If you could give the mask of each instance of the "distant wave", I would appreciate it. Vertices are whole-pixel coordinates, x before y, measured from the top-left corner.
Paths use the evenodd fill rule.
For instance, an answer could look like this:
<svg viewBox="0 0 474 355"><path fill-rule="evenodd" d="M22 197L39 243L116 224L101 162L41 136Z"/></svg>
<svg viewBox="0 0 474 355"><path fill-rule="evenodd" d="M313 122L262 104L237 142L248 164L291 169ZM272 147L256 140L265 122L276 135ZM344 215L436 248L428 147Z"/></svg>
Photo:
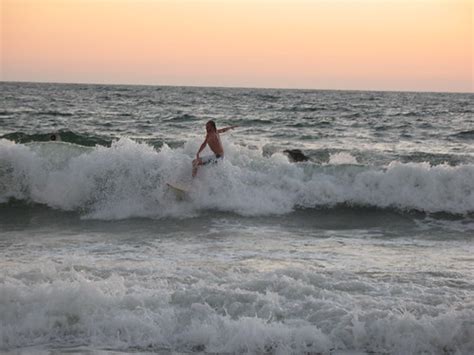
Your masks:
<svg viewBox="0 0 474 355"><path fill-rule="evenodd" d="M459 214L474 213L474 164L454 166L442 165L432 166L428 163L407 163L393 162L385 167L372 167L355 164L356 160L349 155L339 154L331 157L325 165L311 163L293 164L282 154L276 153L269 157L263 157L262 152L231 144L226 144L226 160L218 166L202 168L186 201L181 201L165 186L168 181L190 180L190 165L200 141L190 141L181 148L172 149L165 145L159 150L147 144L122 138L109 146L87 147L59 142L19 144L4 139L0 141L0 201L4 203L12 199L28 201L67 211L78 211L89 218L110 219L137 217L193 216L207 210L225 211L247 216L286 214L298 208L330 208L340 205L398 209Z"/></svg>
<svg viewBox="0 0 474 355"><path fill-rule="evenodd" d="M469 130L467 131L462 131L453 135L453 137L464 139L474 139L474 130Z"/></svg>
<svg viewBox="0 0 474 355"><path fill-rule="evenodd" d="M52 116L73 116L73 114L69 112L53 110L43 110L45 111L40 111L35 114L41 115Z"/></svg>
<svg viewBox="0 0 474 355"><path fill-rule="evenodd" d="M72 131L60 130L62 131L54 132L36 133L30 134L22 132L14 132L6 134L0 137L0 139L5 139L19 143L41 142L45 142L50 141L51 136L54 134L58 135L60 140L71 143L84 146L92 146L99 145L110 146L112 142L111 138L94 135L90 134L73 132Z"/></svg>
<svg viewBox="0 0 474 355"><path fill-rule="evenodd" d="M174 116L170 119L167 121L189 122L188 121L198 120L198 117L194 115L185 113L185 114L178 115Z"/></svg>

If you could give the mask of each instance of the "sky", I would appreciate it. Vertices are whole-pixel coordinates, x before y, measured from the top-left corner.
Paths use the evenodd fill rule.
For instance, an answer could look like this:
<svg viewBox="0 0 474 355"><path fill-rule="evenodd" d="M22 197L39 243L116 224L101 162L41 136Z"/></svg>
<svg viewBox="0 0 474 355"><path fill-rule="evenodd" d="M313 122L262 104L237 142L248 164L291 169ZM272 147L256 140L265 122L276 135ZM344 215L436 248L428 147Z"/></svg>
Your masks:
<svg viewBox="0 0 474 355"><path fill-rule="evenodd" d="M179 0L0 0L0 81L15 81L171 85L369 90L465 92L474 92L474 0Z"/></svg>

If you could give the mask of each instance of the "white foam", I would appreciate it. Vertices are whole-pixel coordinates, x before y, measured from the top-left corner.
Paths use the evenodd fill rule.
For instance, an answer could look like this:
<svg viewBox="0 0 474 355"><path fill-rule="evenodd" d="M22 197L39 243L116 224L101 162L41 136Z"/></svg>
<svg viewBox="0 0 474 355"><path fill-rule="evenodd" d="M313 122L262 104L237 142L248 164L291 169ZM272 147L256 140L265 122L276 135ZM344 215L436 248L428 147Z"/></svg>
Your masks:
<svg viewBox="0 0 474 355"><path fill-rule="evenodd" d="M112 270L113 261L106 262L95 259L68 257L72 264L61 265L46 261L42 264L25 265L22 273L10 273L0 281L0 349L5 350L34 346L63 347L87 344L94 348L186 351L205 351L215 353L328 353L331 349L365 351L381 353L436 353L447 349L451 352L466 353L473 349L474 332L472 303L462 302L462 295L456 296L449 290L443 290L439 296L440 301L431 302L433 290L417 285L370 279L351 272L328 272L300 269L282 269L264 273L249 268L245 274L225 272L203 266L198 269L182 260L179 268L161 268L159 263L134 264L132 270L127 270L127 264L119 261ZM99 277L93 265L109 272L109 276Z"/></svg>
<svg viewBox="0 0 474 355"><path fill-rule="evenodd" d="M404 164L395 161L386 167L369 167L349 165L355 162L352 156L338 155L332 158L329 165L319 166L311 163L291 164L283 154L275 154L268 158L262 156L262 152L235 145L229 142L225 143L226 156L224 162L215 166L201 168L193 184L187 200L179 202L164 184L169 181L190 180L191 162L200 143L197 139L189 141L183 148L171 149L165 145L158 151L148 145L138 143L123 137L109 148L99 146L91 150L65 149L62 143L49 145L47 149L17 144L4 140L0 141L0 201L6 201L10 198L32 201L65 210L77 210L90 218L113 219L136 216L153 217L173 216L184 217L198 214L207 209L232 212L245 215L284 214L296 208L329 207L342 203L358 206L372 206L384 208L414 209L427 212L444 212L466 214L474 211L474 165L449 166L445 165L432 166L427 163L414 163Z"/></svg>
<svg viewBox="0 0 474 355"><path fill-rule="evenodd" d="M338 153L330 154L330 158L328 164L331 165L337 165L350 164L354 165L358 164L357 159L349 153L345 152L340 152Z"/></svg>

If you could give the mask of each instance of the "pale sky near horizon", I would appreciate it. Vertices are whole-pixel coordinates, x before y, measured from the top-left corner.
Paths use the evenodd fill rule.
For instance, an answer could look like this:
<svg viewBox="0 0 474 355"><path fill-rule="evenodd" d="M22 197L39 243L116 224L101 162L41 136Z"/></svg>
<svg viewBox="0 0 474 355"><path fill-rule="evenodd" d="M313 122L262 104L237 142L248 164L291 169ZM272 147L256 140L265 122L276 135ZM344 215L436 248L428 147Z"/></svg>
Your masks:
<svg viewBox="0 0 474 355"><path fill-rule="evenodd" d="M172 85L378 90L474 92L474 35L473 22L474 0L253 0L0 0L0 39L0 81L24 81Z"/></svg>

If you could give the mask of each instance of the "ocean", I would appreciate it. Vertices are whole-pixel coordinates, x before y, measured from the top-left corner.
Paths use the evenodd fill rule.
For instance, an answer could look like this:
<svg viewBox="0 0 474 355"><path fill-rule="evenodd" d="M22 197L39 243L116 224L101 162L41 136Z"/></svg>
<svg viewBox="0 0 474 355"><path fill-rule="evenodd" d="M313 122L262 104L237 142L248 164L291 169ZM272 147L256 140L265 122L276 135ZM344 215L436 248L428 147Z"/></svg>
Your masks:
<svg viewBox="0 0 474 355"><path fill-rule="evenodd" d="M474 94L257 89L22 83L1 82L0 87L0 351L7 354L226 353L273 354L474 354ZM205 123L212 118L219 128L231 125L240 126L221 135L226 157L221 163L201 167L196 178L191 180L191 163L205 135ZM189 185L189 192L183 195L167 187L167 182ZM303 161L294 161L288 151L301 150Z"/></svg>

